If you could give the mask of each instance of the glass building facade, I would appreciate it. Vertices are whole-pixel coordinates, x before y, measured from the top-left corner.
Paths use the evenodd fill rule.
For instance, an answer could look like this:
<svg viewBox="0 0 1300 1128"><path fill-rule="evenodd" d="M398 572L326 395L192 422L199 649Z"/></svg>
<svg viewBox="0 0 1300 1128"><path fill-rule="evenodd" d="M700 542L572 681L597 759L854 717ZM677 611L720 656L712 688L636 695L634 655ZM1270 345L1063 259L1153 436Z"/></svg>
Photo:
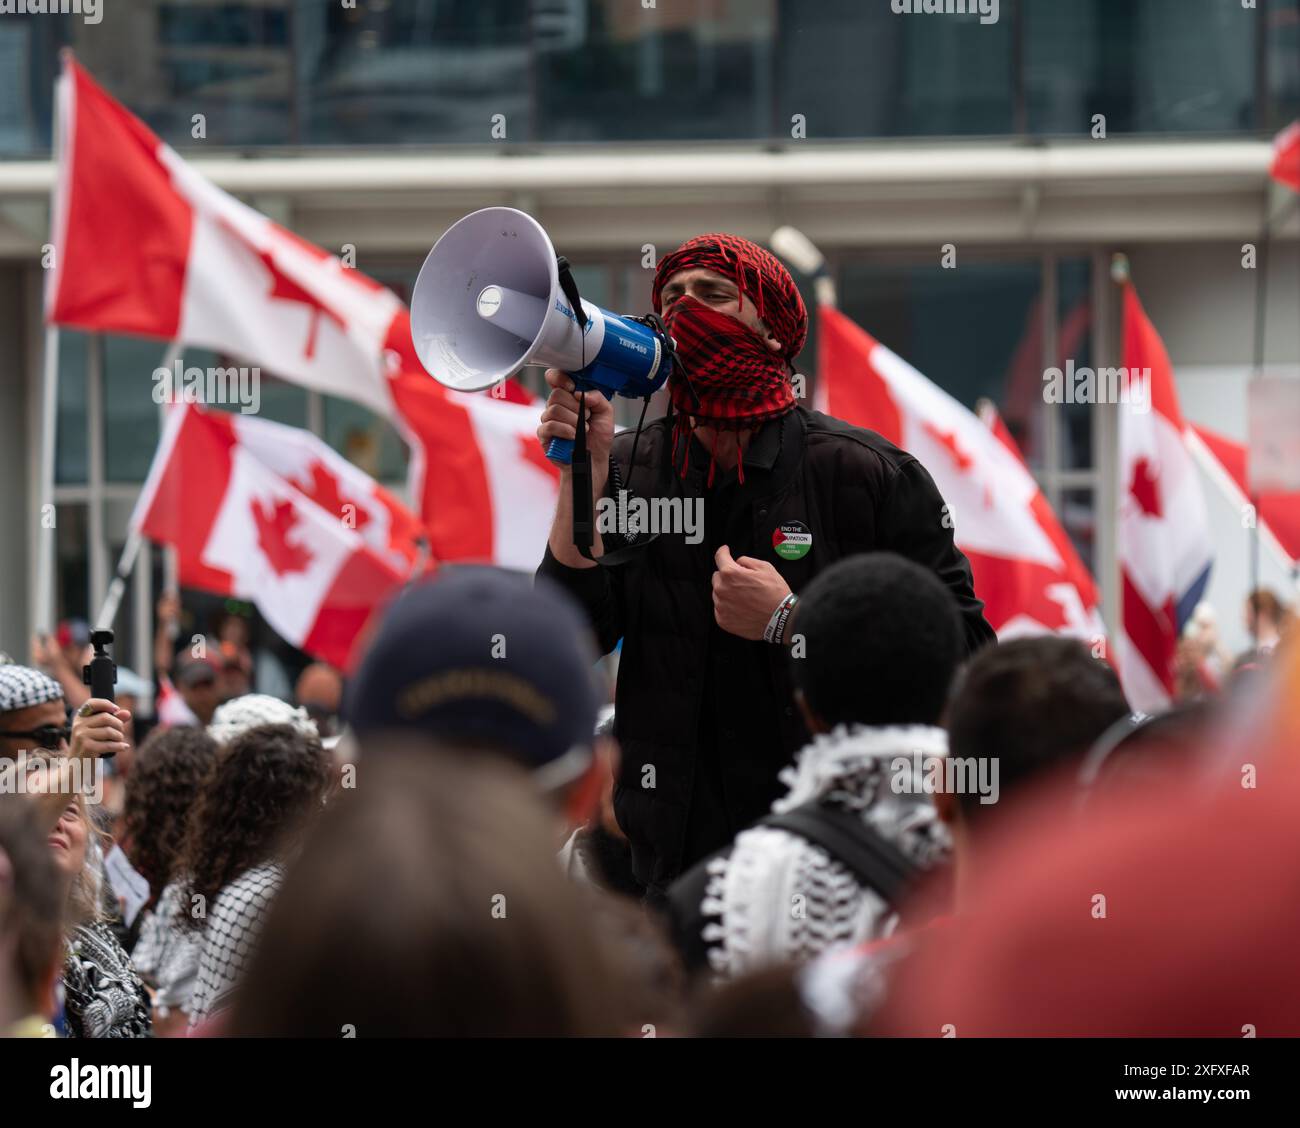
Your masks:
<svg viewBox="0 0 1300 1128"><path fill-rule="evenodd" d="M47 153L58 50L66 46L174 147L221 147L544 145L619 142L787 142L795 115L802 115L809 138L1006 137L1088 137L1095 114L1104 114L1109 135L1267 135L1300 114L1300 0L1260 0L1253 9L1215 0L999 0L997 22L984 26L976 16L897 15L886 0L652 0L544 0L135 0L116 7L99 24L37 16L9 16L0 22L0 155ZM204 113L203 137L194 137L193 113Z"/></svg>
<svg viewBox="0 0 1300 1128"><path fill-rule="evenodd" d="M383 154L594 153L607 145L664 155L792 149L797 141L836 151L869 144L882 151L930 142L1031 148L1094 138L1100 114L1108 137L1130 140L1262 141L1300 115L1300 0L1259 0L1255 10L1219 0L1000 0L997 23L982 25L978 16L895 15L888 0L343 0L103 0L103 22L33 15L0 18L0 163L48 159L59 50L69 46L99 83L187 158L329 156L360 161ZM1107 547L1101 521L1107 416L1084 405L1044 405L1040 379L1046 366L1098 363L1108 329L1104 303L1109 250L1104 236L1047 244L1012 235L961 248L961 269L941 269L937 242L825 246L841 309L969 408L986 398L995 403L1086 562L1102 569ZM158 440L158 408L139 388L165 354L163 343L64 332L61 336L57 455L59 616L92 614L123 543L126 521ZM269 376L261 391L265 417L309 428L383 482L400 488L406 473L406 448L389 425L353 403L308 392ZM634 223L576 250L564 247L585 298L614 309L645 311L650 283ZM360 267L406 299L429 244L412 236L407 245L368 250ZM126 635L146 620L133 606L150 588L133 584L118 622ZM186 364L225 364L228 359L187 349ZM815 382L815 331L800 361ZM729 217L725 199L709 200L712 224ZM275 197L247 201L279 219ZM625 402L621 421L632 423L639 405Z"/></svg>

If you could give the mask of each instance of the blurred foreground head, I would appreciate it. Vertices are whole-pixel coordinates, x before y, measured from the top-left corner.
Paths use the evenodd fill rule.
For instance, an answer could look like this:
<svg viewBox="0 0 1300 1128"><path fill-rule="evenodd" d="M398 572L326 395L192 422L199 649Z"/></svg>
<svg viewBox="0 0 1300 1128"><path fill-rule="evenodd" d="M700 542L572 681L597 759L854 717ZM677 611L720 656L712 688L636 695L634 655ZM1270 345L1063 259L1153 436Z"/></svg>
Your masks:
<svg viewBox="0 0 1300 1128"><path fill-rule="evenodd" d="M549 819L523 774L500 760L437 754L415 742L391 742L384 755L367 759L357 782L321 820L279 893L227 1031L232 1035L322 1036L564 1036L611 1035L625 1031L608 958L593 933L590 906L556 866Z"/></svg>
<svg viewBox="0 0 1300 1128"><path fill-rule="evenodd" d="M873 1033L939 1036L948 1024L962 1037L1119 1036L1128 1037L1267 1037L1300 1035L1300 971L1294 955L1300 936L1300 832L1295 815L1300 782L1294 770L1274 772L1257 790L1231 786L1220 795L1154 805L1146 800L1098 810L1084 820L1062 821L1049 803L1000 842L986 869L988 876L975 911L924 946L907 968Z"/></svg>
<svg viewBox="0 0 1300 1128"><path fill-rule="evenodd" d="M1098 739L1130 712L1115 670L1094 656L1081 640L1067 637L1045 636L1012 640L984 650L971 661L957 681L947 713L950 758L997 762L1000 794L1004 798L1055 773L1077 769ZM940 799L940 812L949 822L957 812L968 821L989 811L978 794L960 793Z"/></svg>
<svg viewBox="0 0 1300 1128"><path fill-rule="evenodd" d="M17 1031L13 1025L32 1016L48 1017L54 1013L54 989L63 955L61 940L67 882L57 867L35 809L21 799L7 798L0 802L0 1038Z"/></svg>
<svg viewBox="0 0 1300 1128"><path fill-rule="evenodd" d="M596 657L587 622L569 596L547 580L518 576L487 566L455 566L443 568L435 578L408 588L389 608L347 692L344 717L365 747L375 746L366 736L377 733L417 733L443 743L490 749L531 770L544 791L559 788L581 776L590 765L599 697L594 669Z"/></svg>

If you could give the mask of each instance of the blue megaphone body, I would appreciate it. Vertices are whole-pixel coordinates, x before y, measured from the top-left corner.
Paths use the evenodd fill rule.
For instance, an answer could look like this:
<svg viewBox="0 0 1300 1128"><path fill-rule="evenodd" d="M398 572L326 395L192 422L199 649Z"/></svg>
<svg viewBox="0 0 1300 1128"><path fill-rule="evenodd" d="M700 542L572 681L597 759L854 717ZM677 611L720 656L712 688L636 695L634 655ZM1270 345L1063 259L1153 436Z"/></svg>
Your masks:
<svg viewBox="0 0 1300 1128"><path fill-rule="evenodd" d="M485 390L529 364L556 368L571 374L578 388L644 399L663 385L672 370L672 341L658 320L620 316L585 302L575 309L576 289L563 277L568 265L558 260L549 237L535 218L513 208L493 207L473 212L452 225L435 244L421 269L411 299L411 328L414 347L423 367L444 386L461 391ZM550 460L564 464L571 462L573 441L552 439L545 453Z"/></svg>

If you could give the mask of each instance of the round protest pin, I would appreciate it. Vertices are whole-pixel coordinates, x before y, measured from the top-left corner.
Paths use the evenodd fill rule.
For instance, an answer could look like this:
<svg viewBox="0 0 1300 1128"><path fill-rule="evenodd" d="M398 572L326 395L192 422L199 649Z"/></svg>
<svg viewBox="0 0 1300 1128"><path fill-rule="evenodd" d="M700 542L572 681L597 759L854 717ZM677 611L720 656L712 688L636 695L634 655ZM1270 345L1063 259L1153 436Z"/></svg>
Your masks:
<svg viewBox="0 0 1300 1128"><path fill-rule="evenodd" d="M772 540L774 550L779 557L786 560L797 560L807 555L812 545L812 536L810 530L801 521L791 521L783 523L773 531Z"/></svg>

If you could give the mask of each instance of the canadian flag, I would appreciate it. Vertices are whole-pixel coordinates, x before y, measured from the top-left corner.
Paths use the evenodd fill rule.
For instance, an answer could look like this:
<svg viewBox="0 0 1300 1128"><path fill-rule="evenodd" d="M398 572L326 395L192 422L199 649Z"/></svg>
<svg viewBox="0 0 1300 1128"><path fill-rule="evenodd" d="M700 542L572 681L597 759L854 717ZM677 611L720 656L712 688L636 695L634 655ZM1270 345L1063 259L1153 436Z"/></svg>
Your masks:
<svg viewBox="0 0 1300 1128"><path fill-rule="evenodd" d="M419 556L413 537L420 523L379 486L309 433L266 421L184 405L170 411L164 434L130 524L152 539L176 546L181 584L252 601L269 624L288 642L346 671L355 641L373 612L406 580Z"/></svg>
<svg viewBox="0 0 1300 1128"><path fill-rule="evenodd" d="M1296 121L1283 130L1275 137L1273 155L1270 170L1270 176L1279 183L1300 193L1300 121Z"/></svg>
<svg viewBox="0 0 1300 1128"><path fill-rule="evenodd" d="M390 386L414 452L409 477L411 494L422 510L435 556L441 560L476 560L530 572L540 563L555 510L560 470L546 458L536 434L540 406L528 392L512 381L500 386L500 395L455 392L425 375L414 354L405 310L396 321L391 347L400 360Z"/></svg>
<svg viewBox="0 0 1300 1128"><path fill-rule="evenodd" d="M1189 430L1181 414L1170 360L1131 283L1126 283L1123 298L1123 362L1132 401L1149 406L1149 410L1134 410L1132 405L1122 405L1119 412L1119 481L1120 485L1118 551L1122 588L1122 625L1119 669L1131 705L1148 713L1167 707L1173 696L1175 652L1179 635L1208 584L1213 552L1204 497L1187 440ZM1138 379L1149 387L1136 395Z"/></svg>
<svg viewBox="0 0 1300 1128"><path fill-rule="evenodd" d="M1239 512L1246 513L1253 506L1261 542L1265 549L1282 568L1292 570L1300 566L1300 491L1266 491L1253 498L1249 487L1247 447L1213 431L1193 424L1189 426L1184 438L1197 463L1216 486Z"/></svg>
<svg viewBox="0 0 1300 1128"><path fill-rule="evenodd" d="M405 574L425 552L420 546L426 535L422 523L390 492L316 436L307 431L246 415L231 415L234 431L244 451L299 490L344 527L355 530L372 550Z"/></svg>
<svg viewBox="0 0 1300 1128"><path fill-rule="evenodd" d="M102 89L69 57L58 85L59 171L53 216L55 260L46 282L46 321L90 331L131 334L207 347L319 392L351 399L392 421L412 449L410 488L439 559L474 559L530 570L541 560L559 480L536 441L537 408L522 409L533 398L510 380L497 395L450 393L424 372L411 346L408 311L393 292L246 206L208 181Z"/></svg>
<svg viewBox="0 0 1300 1128"><path fill-rule="evenodd" d="M1001 638L1056 632L1099 642L1106 636L1095 585L1000 420L994 415L983 421L836 309L820 305L817 408L847 422L869 428L917 457L933 477L947 505L956 543L970 560L977 595L986 602L986 617Z"/></svg>
<svg viewBox="0 0 1300 1128"><path fill-rule="evenodd" d="M51 323L179 341L218 350L318 391L352 399L387 417L392 414L383 353L384 336L401 303L389 290L310 245L211 184L94 83L70 58L58 87L59 173L54 206L56 260L47 278L46 312Z"/></svg>

